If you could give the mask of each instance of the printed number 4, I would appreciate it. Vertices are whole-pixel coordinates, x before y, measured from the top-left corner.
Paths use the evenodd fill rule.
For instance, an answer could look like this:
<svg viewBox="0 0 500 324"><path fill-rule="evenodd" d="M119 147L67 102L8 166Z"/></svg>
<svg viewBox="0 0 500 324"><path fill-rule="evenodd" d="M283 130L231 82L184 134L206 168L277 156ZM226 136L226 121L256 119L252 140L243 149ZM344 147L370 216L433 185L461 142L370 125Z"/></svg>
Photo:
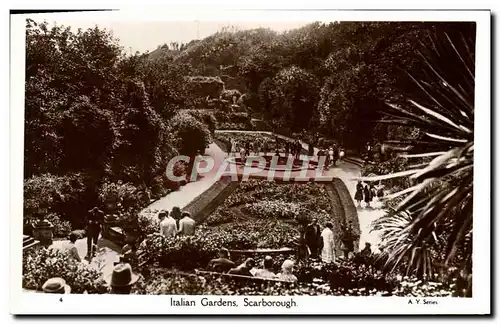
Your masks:
<svg viewBox="0 0 500 324"><path fill-rule="evenodd" d="M63 302L63 298L62 297L58 300L61 302Z"/></svg>

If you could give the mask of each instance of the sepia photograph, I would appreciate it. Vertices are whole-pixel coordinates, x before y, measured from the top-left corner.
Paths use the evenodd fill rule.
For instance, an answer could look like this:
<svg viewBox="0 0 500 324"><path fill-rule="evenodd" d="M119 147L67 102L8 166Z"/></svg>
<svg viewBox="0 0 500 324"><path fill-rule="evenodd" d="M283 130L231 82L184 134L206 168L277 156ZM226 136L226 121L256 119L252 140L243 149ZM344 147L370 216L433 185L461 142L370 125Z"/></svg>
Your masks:
<svg viewBox="0 0 500 324"><path fill-rule="evenodd" d="M350 300L349 312L357 314L355 296L398 302L402 309L367 307L365 311L441 314L440 307L454 299L455 308L480 299L489 306L489 255L477 262L478 253L490 250L489 174L480 174L482 186L474 167L475 118L481 113L489 134L489 11L452 16L427 20L422 12L414 19L381 18L359 19L344 11L341 16L291 14L288 19L259 19L258 13L244 19L237 14L218 17L176 20L172 14L164 19L132 19L119 11L12 14L17 27L14 39L24 51L17 54L20 90L10 109L19 111L17 158L15 214L10 215L19 226L12 230L12 251L19 260L11 286L21 299L45 300L57 310L73 300L98 304L97 296L129 295L134 304L149 296L161 296L165 313L227 314L232 313L310 313L301 298L322 297L317 314L342 313L341 300ZM478 87L479 17L486 22L488 49L482 67L483 83ZM489 164L489 140L480 136L482 153ZM335 310L329 309L328 298L341 297ZM481 103L476 99L483 88Z"/></svg>

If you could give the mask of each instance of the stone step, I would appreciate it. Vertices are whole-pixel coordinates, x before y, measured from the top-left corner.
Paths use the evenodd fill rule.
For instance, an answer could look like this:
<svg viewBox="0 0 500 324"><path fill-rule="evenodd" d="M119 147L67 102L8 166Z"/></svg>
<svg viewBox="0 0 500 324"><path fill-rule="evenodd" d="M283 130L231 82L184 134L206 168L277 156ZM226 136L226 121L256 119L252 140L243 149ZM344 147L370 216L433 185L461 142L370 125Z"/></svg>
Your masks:
<svg viewBox="0 0 500 324"><path fill-rule="evenodd" d="M33 243L34 242L35 242L34 238L27 236L28 237L23 237L23 247L24 247Z"/></svg>
<svg viewBox="0 0 500 324"><path fill-rule="evenodd" d="M32 237L25 235L23 235L23 250L29 249L36 246L40 244L40 242Z"/></svg>

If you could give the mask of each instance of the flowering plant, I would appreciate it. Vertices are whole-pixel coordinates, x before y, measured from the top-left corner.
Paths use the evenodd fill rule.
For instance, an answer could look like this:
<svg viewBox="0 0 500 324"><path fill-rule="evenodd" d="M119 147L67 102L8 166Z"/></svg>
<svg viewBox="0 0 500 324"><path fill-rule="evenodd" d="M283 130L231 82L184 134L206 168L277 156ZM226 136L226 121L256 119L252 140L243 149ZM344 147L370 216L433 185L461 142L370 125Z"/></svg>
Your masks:
<svg viewBox="0 0 500 324"><path fill-rule="evenodd" d="M22 284L23 288L33 290L41 290L43 284L49 279L55 277L62 277L71 288L71 293L82 293L86 292L90 294L95 293L101 294L106 293L108 289L106 284L102 278L102 273L98 270L93 268L86 264L75 261L69 254L64 251L48 248L42 248L24 252L23 257L23 279Z"/></svg>

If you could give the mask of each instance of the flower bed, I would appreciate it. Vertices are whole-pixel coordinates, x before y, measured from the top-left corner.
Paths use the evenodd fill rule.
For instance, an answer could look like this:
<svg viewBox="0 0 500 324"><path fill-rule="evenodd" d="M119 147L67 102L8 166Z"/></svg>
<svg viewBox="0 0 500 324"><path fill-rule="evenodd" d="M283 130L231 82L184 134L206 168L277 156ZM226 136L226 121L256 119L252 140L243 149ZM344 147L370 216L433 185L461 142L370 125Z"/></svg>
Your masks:
<svg viewBox="0 0 500 324"><path fill-rule="evenodd" d="M150 261L166 268L176 268L184 270L203 269L216 254L221 247L237 250L247 249L292 247L296 246L300 233L300 225L305 219L316 217L321 225L331 220L332 211L330 201L322 184L312 183L280 183L258 180L251 180L240 183L238 188L210 215L205 219L205 223L198 227L194 236L166 239L157 234L150 235L142 244L140 248L143 260L139 263Z"/></svg>
<svg viewBox="0 0 500 324"><path fill-rule="evenodd" d="M306 216L310 218L317 217L320 223L324 223L330 219L331 205L323 185L314 183L279 183L271 181L259 180L251 180L240 183L240 185L206 220L206 224L212 226L234 222L262 220L262 219L273 220L281 219L288 220L296 220L302 216Z"/></svg>

